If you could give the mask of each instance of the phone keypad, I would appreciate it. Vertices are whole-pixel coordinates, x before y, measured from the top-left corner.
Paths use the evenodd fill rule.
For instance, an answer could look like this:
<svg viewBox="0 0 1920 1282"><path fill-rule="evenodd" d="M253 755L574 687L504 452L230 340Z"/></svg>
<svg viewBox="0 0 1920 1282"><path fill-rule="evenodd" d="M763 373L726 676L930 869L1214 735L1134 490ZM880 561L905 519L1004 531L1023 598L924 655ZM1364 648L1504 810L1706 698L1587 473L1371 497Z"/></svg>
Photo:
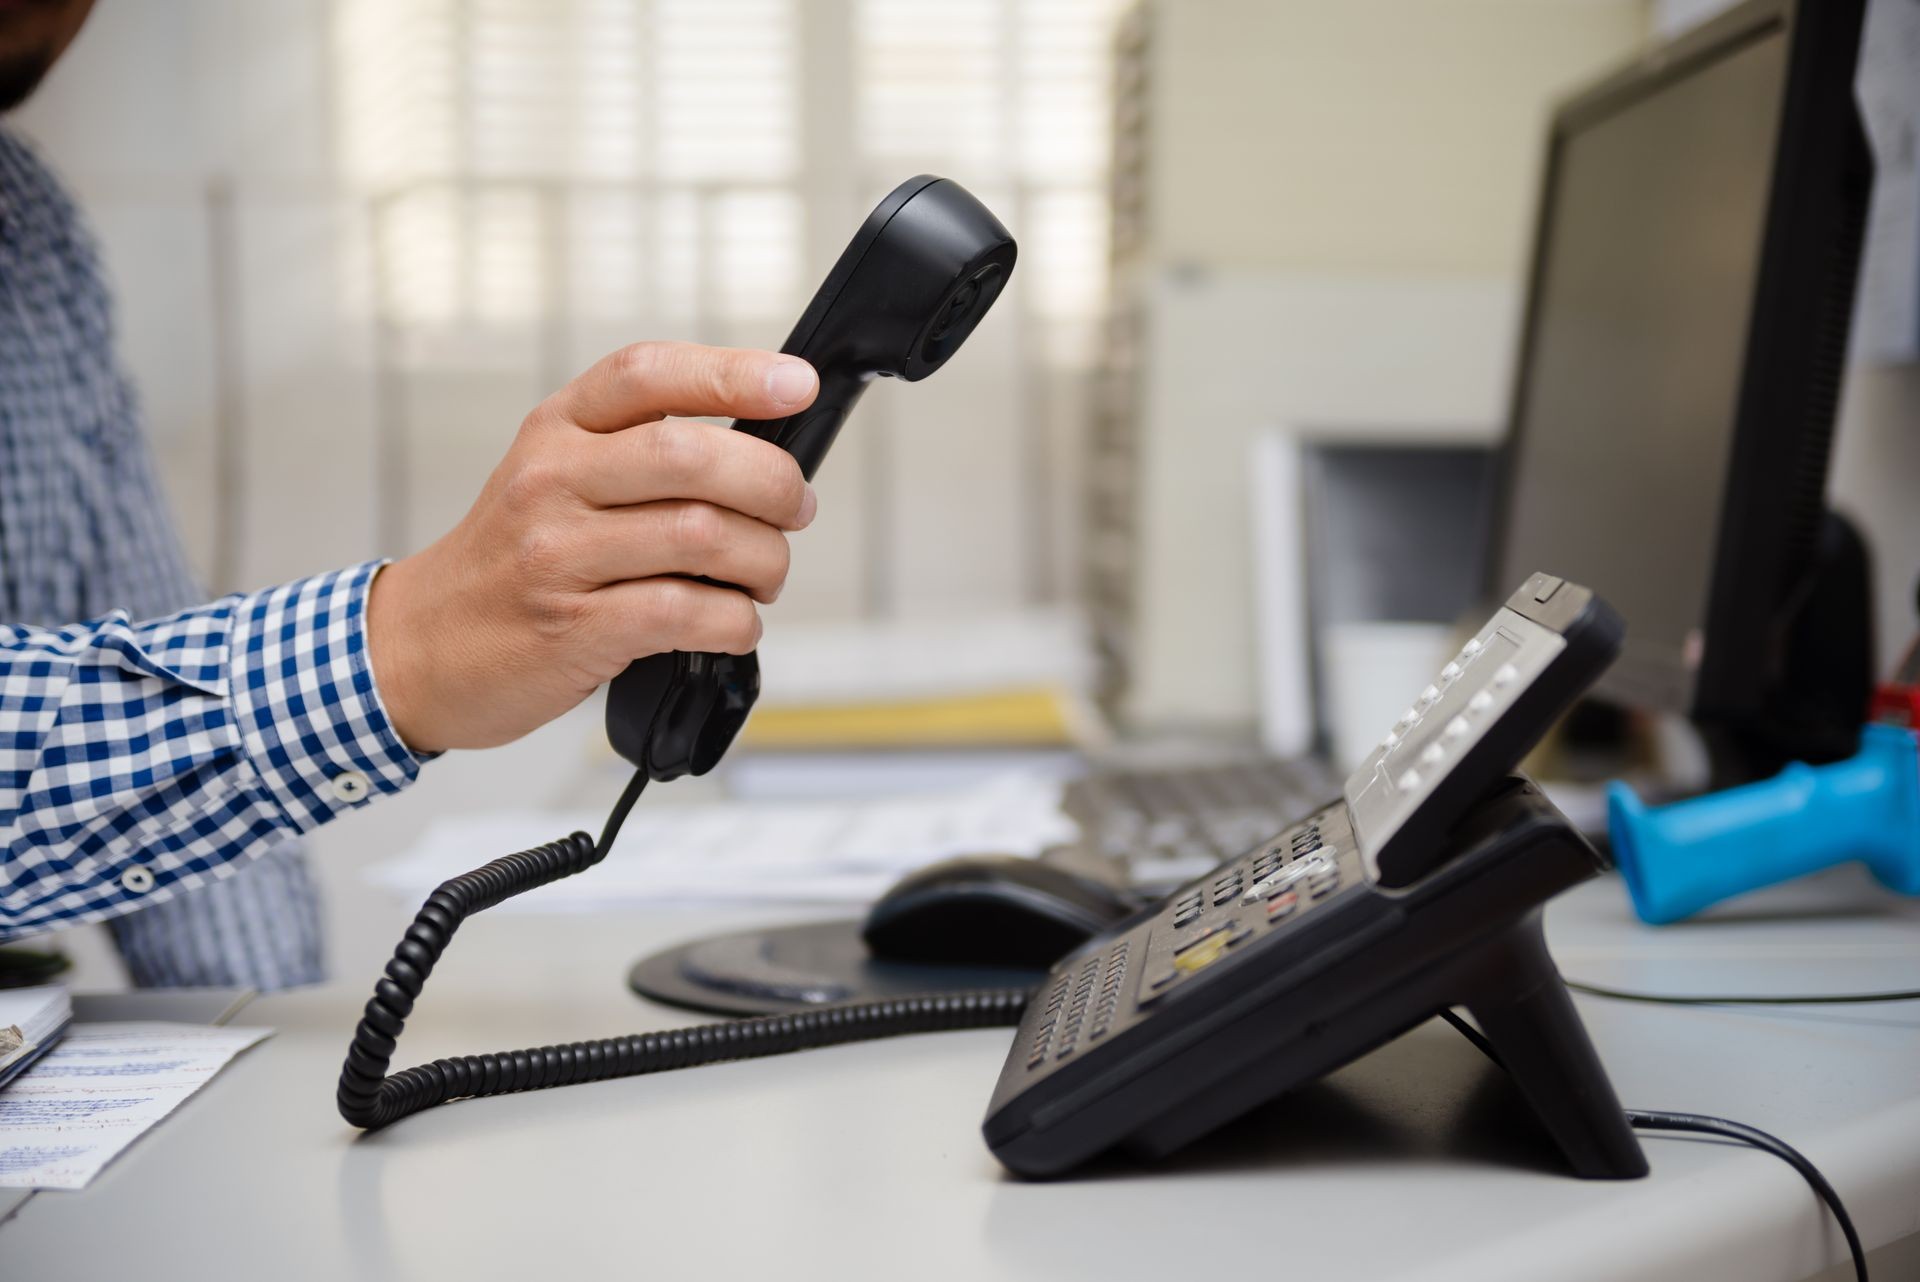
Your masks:
<svg viewBox="0 0 1920 1282"><path fill-rule="evenodd" d="M1041 1020L1029 1041L1026 1067L1029 1072L1037 1071L1048 1063L1067 1060L1085 1045L1108 1035L1118 1014L1128 974L1130 942L1123 939L1111 948L1079 960L1076 966L1056 972L1044 993Z"/></svg>
<svg viewBox="0 0 1920 1282"><path fill-rule="evenodd" d="M1020 1089L1041 1086L1053 1073L1083 1074L1114 1062L1113 1054L1137 1035L1150 1036L1155 1015L1172 1008L1178 1018L1179 995L1211 975L1230 992L1235 959L1247 959L1268 941L1284 956L1288 940L1271 938L1348 890L1364 887L1366 875L1344 804L1337 801L1241 856L1184 885L1154 917L1061 960L1035 994L1023 1023L1011 1072L1019 1074Z"/></svg>
<svg viewBox="0 0 1920 1282"><path fill-rule="evenodd" d="M1091 954L1066 958L1034 997L1037 1012L1023 1048L1026 1072L1038 1075L1059 1068L1123 1027L1136 1012L1144 1014L1168 995L1364 877L1343 804L1334 803L1238 858L1182 888L1153 923Z"/></svg>
<svg viewBox="0 0 1920 1282"><path fill-rule="evenodd" d="M1150 1008L1189 979L1242 950L1248 943L1286 923L1361 878L1360 866L1343 806L1336 804L1309 817L1241 858L1220 867L1176 894L1149 937L1135 997L1137 1007Z"/></svg>

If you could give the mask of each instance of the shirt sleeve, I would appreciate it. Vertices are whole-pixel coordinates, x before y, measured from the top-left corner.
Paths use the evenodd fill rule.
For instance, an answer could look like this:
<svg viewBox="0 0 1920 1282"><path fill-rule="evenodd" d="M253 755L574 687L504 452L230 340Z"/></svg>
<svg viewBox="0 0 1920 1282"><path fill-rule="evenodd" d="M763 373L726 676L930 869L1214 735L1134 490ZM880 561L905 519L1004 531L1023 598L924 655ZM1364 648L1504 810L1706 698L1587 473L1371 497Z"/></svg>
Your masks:
<svg viewBox="0 0 1920 1282"><path fill-rule="evenodd" d="M421 764L397 736L382 706L367 657L365 626L367 591L381 563L373 562L135 624L124 612L54 630L0 625L0 939L131 912L223 875L277 843L413 781Z"/></svg>

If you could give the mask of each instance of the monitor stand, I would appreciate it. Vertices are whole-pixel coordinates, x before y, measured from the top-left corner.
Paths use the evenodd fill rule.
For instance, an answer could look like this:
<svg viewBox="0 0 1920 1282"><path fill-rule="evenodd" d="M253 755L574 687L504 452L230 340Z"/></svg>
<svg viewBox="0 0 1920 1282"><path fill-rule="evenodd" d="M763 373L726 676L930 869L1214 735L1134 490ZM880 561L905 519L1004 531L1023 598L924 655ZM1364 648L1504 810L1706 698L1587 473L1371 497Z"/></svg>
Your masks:
<svg viewBox="0 0 1920 1282"><path fill-rule="evenodd" d="M1761 713L1737 723L1700 723L1709 755L1712 791L1770 777L1792 761L1826 764L1855 755L1875 680L1870 557L1864 540L1852 522L1835 511L1826 512L1817 551L1803 579L1803 590L1781 623L1784 650L1780 679Z"/></svg>

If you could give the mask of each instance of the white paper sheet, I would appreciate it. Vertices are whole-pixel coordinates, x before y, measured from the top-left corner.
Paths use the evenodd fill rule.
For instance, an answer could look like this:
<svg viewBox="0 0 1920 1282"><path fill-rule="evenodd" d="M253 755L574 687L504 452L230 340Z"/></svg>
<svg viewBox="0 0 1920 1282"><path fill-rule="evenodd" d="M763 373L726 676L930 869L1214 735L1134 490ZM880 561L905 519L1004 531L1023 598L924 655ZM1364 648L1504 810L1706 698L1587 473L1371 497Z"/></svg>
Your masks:
<svg viewBox="0 0 1920 1282"><path fill-rule="evenodd" d="M903 873L937 860L962 854L995 853L1030 856L1078 837L1078 827L1059 809L1063 785L1058 777L1011 775L953 793L859 801L739 801L712 803L640 803L607 859L597 867L508 901L498 910L587 911L687 900L860 902L874 898ZM510 811L445 819L434 823L408 853L369 872L370 879L415 903L441 882L501 856L557 839L576 828L596 833L603 815Z"/></svg>
<svg viewBox="0 0 1920 1282"><path fill-rule="evenodd" d="M162 1023L74 1024L59 1044L0 1092L0 1188L83 1189L110 1161L174 1109L242 1051L270 1035L271 1030Z"/></svg>

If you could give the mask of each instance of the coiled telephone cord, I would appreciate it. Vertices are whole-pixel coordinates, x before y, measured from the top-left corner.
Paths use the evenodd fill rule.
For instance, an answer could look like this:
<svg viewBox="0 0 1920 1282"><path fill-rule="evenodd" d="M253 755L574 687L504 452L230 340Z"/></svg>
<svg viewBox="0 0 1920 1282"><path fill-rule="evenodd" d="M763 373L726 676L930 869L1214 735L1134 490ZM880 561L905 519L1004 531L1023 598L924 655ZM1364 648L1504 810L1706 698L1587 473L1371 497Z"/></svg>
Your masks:
<svg viewBox="0 0 1920 1282"><path fill-rule="evenodd" d="M830 1004L813 1009L598 1040L441 1059L389 1074L398 1039L429 976L463 920L511 897L590 868L603 860L648 779L637 771L616 804L597 842L584 832L501 858L442 883L422 906L394 952L355 1031L336 1090L339 1112L350 1124L372 1130L450 1100L513 1093L915 1033L1018 1025L1030 994L1025 988L986 989Z"/></svg>

